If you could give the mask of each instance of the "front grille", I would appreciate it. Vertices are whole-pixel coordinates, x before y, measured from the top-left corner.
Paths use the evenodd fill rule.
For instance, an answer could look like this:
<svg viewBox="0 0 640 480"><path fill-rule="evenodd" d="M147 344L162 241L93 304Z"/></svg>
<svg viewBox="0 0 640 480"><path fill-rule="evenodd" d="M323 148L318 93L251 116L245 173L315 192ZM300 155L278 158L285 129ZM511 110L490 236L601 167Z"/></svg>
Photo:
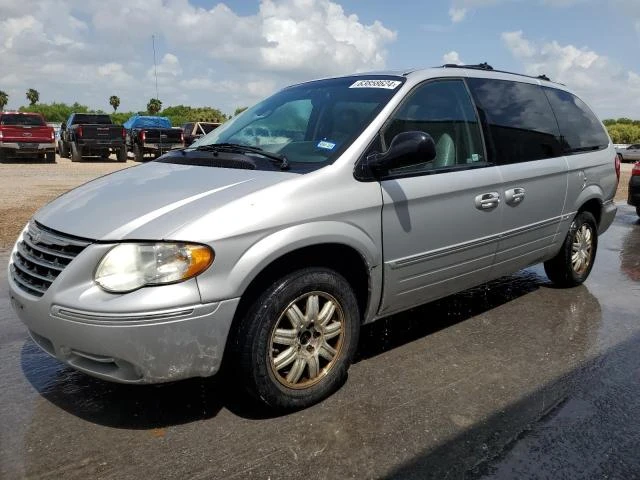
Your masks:
<svg viewBox="0 0 640 480"><path fill-rule="evenodd" d="M32 295L40 297L45 293L52 283L70 262L92 242L89 240L57 232L32 221L28 226L17 246L16 250L11 259L10 270L13 281L23 290Z"/></svg>

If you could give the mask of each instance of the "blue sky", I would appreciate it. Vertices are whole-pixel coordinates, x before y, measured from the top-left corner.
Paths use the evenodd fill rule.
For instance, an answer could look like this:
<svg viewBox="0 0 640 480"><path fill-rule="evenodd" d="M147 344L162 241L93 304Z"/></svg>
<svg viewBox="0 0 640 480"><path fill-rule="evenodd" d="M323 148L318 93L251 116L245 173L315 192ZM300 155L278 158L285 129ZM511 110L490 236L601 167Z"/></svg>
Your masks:
<svg viewBox="0 0 640 480"><path fill-rule="evenodd" d="M249 105L287 84L313 78L360 71L439 65L446 61L473 63L486 61L496 68L532 74L543 73L572 87L587 100L601 117L624 116L640 118L640 67L636 60L640 43L640 0L448 0L391 2L378 0L267 0L256 1L166 0L0 0L0 89L9 92L11 109L26 103L24 92L29 88L39 89L42 101L75 101L108 111L107 99L112 93L121 97L123 110L144 109L149 98L155 96L151 35L156 35L159 94L165 106L174 104L210 105L231 113L237 106Z"/></svg>

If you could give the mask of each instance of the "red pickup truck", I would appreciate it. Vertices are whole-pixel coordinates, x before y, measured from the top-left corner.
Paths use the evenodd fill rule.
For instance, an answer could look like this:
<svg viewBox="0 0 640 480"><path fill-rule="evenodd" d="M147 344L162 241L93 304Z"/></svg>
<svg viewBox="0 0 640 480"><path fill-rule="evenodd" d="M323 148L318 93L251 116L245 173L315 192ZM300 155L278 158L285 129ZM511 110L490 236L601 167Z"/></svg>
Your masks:
<svg viewBox="0 0 640 480"><path fill-rule="evenodd" d="M51 163L55 163L55 140L54 129L46 125L43 116L37 113L9 112L0 112L0 161L14 157L22 158L27 157L43 159Z"/></svg>

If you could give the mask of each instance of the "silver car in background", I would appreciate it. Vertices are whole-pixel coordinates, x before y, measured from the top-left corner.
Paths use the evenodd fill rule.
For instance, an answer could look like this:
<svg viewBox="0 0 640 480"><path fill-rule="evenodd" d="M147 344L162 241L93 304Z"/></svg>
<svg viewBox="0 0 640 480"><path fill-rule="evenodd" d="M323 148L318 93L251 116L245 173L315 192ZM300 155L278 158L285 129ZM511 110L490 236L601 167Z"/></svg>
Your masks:
<svg viewBox="0 0 640 480"><path fill-rule="evenodd" d="M107 380L129 383L154 383L217 374L223 359L249 394L276 409L302 408L321 400L342 385L356 350L361 325L542 262L551 281L566 287L582 284L594 265L598 236L610 226L617 210L613 202L620 166L607 133L588 107L565 87L548 80L495 71L484 65L357 75L309 82L286 88L234 118L184 150L170 152L156 161L101 177L59 197L36 213L18 239L9 263L9 284L13 306L39 347L78 370Z"/></svg>

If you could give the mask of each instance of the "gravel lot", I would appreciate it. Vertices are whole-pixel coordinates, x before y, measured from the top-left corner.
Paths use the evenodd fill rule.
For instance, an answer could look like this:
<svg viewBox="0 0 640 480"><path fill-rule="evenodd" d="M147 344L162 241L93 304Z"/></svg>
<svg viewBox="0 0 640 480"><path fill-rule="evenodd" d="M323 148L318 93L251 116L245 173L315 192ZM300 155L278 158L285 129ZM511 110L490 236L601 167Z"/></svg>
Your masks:
<svg viewBox="0 0 640 480"><path fill-rule="evenodd" d="M6 163L0 164L0 190L4 193L0 199L0 249L9 248L31 215L40 207L66 191L97 177L125 168L133 167L139 164L130 159L125 163L117 163L112 155L112 161L94 160L86 160L80 163L73 163L68 159L57 157L57 164L33 163ZM626 203L628 181L632 165L625 162L622 166L622 175L616 199L619 203Z"/></svg>

